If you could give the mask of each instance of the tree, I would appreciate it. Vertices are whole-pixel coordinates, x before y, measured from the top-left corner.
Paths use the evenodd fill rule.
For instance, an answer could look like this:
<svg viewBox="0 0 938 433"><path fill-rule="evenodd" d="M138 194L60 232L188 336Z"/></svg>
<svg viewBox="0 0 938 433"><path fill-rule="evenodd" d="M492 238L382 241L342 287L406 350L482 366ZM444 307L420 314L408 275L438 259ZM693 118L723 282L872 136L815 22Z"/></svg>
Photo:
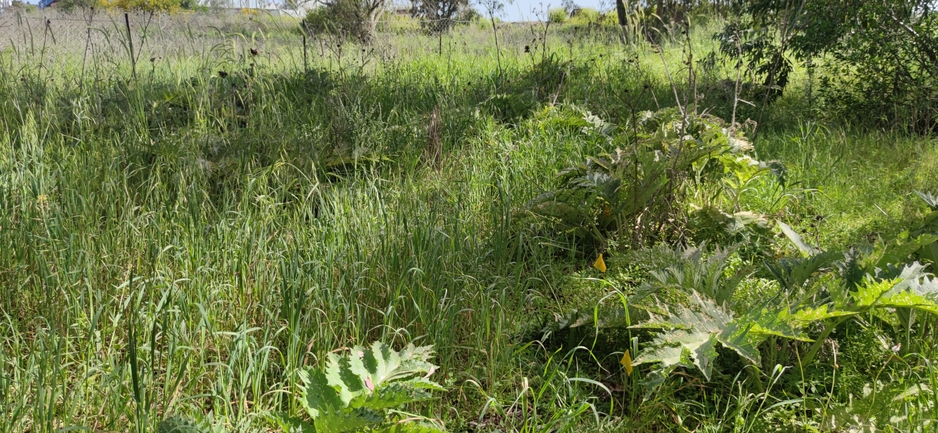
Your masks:
<svg viewBox="0 0 938 433"><path fill-rule="evenodd" d="M568 17L574 15L581 9L580 6L575 3L574 0L562 0L561 5L566 12Z"/></svg>
<svg viewBox="0 0 938 433"><path fill-rule="evenodd" d="M385 8L386 0L322 0L323 7L310 10L301 25L309 32L319 32L338 33L358 39L362 44L368 45L373 43L376 39L376 31L378 18Z"/></svg>
<svg viewBox="0 0 938 433"><path fill-rule="evenodd" d="M721 50L732 58L741 54L748 62L749 70L764 81L767 96L779 92L786 86L792 59L810 62L823 56L829 75L826 82L831 90L827 95L834 108L842 105L843 114L854 116L875 114L879 118L855 120L873 120L885 126L910 121L921 133L934 130L938 115L938 20L934 15L935 4L934 0L842 0L834 2L823 0L751 0L739 6L742 18L730 23L721 36Z"/></svg>
<svg viewBox="0 0 938 433"><path fill-rule="evenodd" d="M412 15L423 19L426 28L435 33L443 33L447 31L452 27L453 21L468 5L468 0L413 0L412 5Z"/></svg>

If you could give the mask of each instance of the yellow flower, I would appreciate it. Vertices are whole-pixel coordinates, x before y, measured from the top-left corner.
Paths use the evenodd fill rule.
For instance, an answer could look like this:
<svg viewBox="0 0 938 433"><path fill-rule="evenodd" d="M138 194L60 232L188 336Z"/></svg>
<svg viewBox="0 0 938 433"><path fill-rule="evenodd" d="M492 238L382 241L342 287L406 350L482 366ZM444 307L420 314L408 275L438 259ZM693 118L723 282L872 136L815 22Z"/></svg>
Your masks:
<svg viewBox="0 0 938 433"><path fill-rule="evenodd" d="M633 369L632 363L632 359L630 355L630 351L628 349L624 352L623 356L619 363L624 366L629 377L632 373Z"/></svg>
<svg viewBox="0 0 938 433"><path fill-rule="evenodd" d="M600 254L596 260L593 265L593 267L600 271L600 272L605 273L607 269L605 262L604 262L602 254Z"/></svg>

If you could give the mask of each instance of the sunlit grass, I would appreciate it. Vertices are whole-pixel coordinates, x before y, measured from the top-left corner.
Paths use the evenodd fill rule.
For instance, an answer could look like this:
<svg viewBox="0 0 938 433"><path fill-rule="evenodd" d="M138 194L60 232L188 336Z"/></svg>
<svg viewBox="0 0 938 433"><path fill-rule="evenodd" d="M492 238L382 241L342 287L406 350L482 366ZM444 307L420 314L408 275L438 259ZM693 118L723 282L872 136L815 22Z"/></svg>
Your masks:
<svg viewBox="0 0 938 433"><path fill-rule="evenodd" d="M16 35L0 47L0 431L54 431L68 427L108 431L151 431L162 417L179 413L230 431L257 431L272 426L265 413L297 413L295 372L303 365L320 365L328 351L369 342L433 344L441 370L436 378L451 391L422 409L456 429L540 431L549 427L576 429L656 429L685 413L718 426L754 400L743 392L700 407L683 403L684 384L640 402L626 400L616 355L598 360L584 348L543 346L538 324L599 299L576 283L594 261L570 252L576 248L514 227L513 211L552 186L557 172L620 143L588 141L580 133L537 121L537 112L550 104L576 104L612 123L627 124L635 111L674 105L663 57L674 82L687 83L680 39L665 44L661 56L648 44L620 45L609 30L574 37L568 28L552 29L545 47L536 42L538 27L504 28L501 77L486 27L471 24L441 38L415 34L392 35L372 49L330 39L308 39L306 66L301 38L288 19L158 17L140 50L135 81L119 24L99 15L90 40L82 22L55 27L57 43L42 38L36 28L3 21ZM922 138L863 132L805 121L770 124L754 144L761 160L780 159L789 169L788 206L775 207L777 190L756 188L743 194L741 203L808 230L811 217L824 216L818 237L822 246L846 246L920 216L912 189L935 190L938 159L934 143ZM532 97L535 109L502 121L491 107L499 93ZM426 161L429 116L436 108L440 111L442 154L439 168ZM710 37L719 23L692 32L693 55L700 59L716 46ZM550 56L563 72L561 81L537 82L536 65ZM708 94L698 108L726 111L726 104ZM731 77L732 71L721 65L699 80ZM909 369L934 385L934 369ZM799 106L797 88L778 107ZM771 110L767 120L785 116Z"/></svg>

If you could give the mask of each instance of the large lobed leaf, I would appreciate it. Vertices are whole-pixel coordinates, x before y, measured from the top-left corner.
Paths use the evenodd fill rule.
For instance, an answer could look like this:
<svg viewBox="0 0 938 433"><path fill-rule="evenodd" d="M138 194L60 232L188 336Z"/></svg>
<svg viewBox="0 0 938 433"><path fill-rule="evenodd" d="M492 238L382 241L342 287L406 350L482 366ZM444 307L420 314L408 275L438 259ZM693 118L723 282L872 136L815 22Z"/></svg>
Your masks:
<svg viewBox="0 0 938 433"><path fill-rule="evenodd" d="M667 372L679 365L696 366L709 381L712 371L712 366L717 354L716 347L717 343L736 352L741 357L754 364L760 363L759 344L767 337L773 335L805 340L797 323L791 320L787 310L758 309L739 318L709 297L702 296L693 290L690 297L693 304L689 307L678 307L670 311L667 318L657 317L635 327L664 330L652 342L649 348L636 358L633 364L656 362L661 370Z"/></svg>
<svg viewBox="0 0 938 433"><path fill-rule="evenodd" d="M304 369L300 373L302 397L301 404L312 418L317 432L324 433L355 431L365 428L380 428L388 421L386 410L407 404L432 398L430 391L444 390L441 386L427 379L437 368L429 362L434 352L429 346L417 347L411 344L399 353L383 343L377 342L367 348L357 346L345 355L330 354L325 369ZM291 428L297 427L292 423L280 423Z"/></svg>

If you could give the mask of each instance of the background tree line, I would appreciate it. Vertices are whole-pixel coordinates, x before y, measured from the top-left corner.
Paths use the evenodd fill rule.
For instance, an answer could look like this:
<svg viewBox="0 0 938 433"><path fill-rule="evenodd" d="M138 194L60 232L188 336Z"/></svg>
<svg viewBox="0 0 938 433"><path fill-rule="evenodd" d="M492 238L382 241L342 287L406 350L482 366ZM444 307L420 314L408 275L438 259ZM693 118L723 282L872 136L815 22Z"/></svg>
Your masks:
<svg viewBox="0 0 938 433"><path fill-rule="evenodd" d="M703 14L722 17L726 23L721 32L712 36L720 42L720 51L714 54L725 62L736 62L747 89L757 89L744 97L751 103L764 105L773 102L789 85L791 72L799 65L807 69L812 81L809 99L814 108L832 117L881 128L900 127L914 133L933 133L938 123L938 29L935 16L936 0L616 0L613 20L597 20L598 24L638 27L641 34L656 43L663 33L688 24L689 18ZM349 35L368 44L375 39L375 23L387 6L387 0L319 0L323 6L312 10L302 24L310 32L334 31ZM498 12L505 3L501 0L480 1L472 4L467 0L412 0L410 11L429 31L446 32L460 16L466 16L476 7ZM545 19L559 23L582 10L572 1L566 0Z"/></svg>
<svg viewBox="0 0 938 433"><path fill-rule="evenodd" d="M917 133L933 133L938 123L938 25L934 14L938 1L932 0L615 0L614 20L597 19L597 24L639 27L642 36L657 42L664 33L688 23L690 17L703 14L722 17L727 25L715 37L720 43L719 57L725 62L737 62L748 89L754 86L761 90L746 96L752 104L769 104L788 87L792 71L799 65L807 69L812 79L810 101L815 108L832 117L881 128L901 127ZM308 0L306 7L312 6L301 26L310 33L330 33L346 35L366 45L375 41L377 23L391 7L388 0ZM411 0L404 9L429 32L447 32L455 22L479 16L477 9L495 12L501 11L506 0ZM159 12L199 8L197 0L60 0L57 6L64 9L102 7ZM542 18L557 22L582 11L573 0L565 0L557 12Z"/></svg>

